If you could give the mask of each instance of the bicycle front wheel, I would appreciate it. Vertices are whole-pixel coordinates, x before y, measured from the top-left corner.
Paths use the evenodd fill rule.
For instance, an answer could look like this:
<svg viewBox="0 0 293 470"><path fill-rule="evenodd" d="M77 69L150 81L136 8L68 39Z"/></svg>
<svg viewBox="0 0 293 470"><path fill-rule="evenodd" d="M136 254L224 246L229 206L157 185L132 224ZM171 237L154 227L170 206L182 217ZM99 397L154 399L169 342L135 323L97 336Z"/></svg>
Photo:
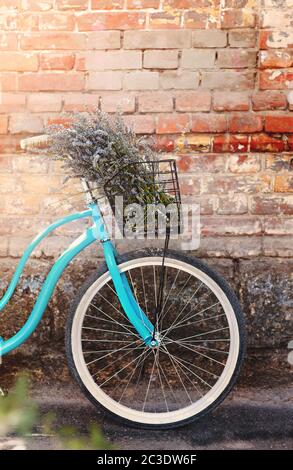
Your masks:
<svg viewBox="0 0 293 470"><path fill-rule="evenodd" d="M225 281L205 264L194 258L169 250L165 260L165 278L161 312L157 318L158 346L154 348L147 347L128 320L120 305L110 276L105 266L85 283L74 303L68 325L66 339L68 360L71 371L85 393L95 405L102 405L106 410L127 423L141 427L170 428L190 422L208 412L220 403L230 391L238 375L243 357L245 342L244 321L237 298ZM159 250L143 250L122 256L119 261L119 269L126 274L137 301L149 319L153 323L157 304L163 252Z"/></svg>

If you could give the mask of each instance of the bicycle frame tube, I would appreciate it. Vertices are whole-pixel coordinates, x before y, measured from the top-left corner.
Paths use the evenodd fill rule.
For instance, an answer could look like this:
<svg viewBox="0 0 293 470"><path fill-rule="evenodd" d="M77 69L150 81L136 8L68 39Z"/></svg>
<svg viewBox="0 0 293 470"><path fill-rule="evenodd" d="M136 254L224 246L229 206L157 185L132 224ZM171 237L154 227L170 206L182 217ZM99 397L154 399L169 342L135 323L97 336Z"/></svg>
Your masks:
<svg viewBox="0 0 293 470"><path fill-rule="evenodd" d="M154 329L152 324L138 305L134 297L125 275L120 273L115 257L116 253L114 248L109 238L98 206L95 202L89 205L89 210L68 216L55 222L48 227L39 235L35 238L26 250L20 261L12 280L4 296L0 302L0 311L8 303L16 287L22 272L27 261L36 246L51 232L58 227L72 221L87 217L92 217L94 222L93 226L85 231L85 233L75 240L63 254L58 259L53 266L44 283L31 313L23 327L11 338L4 340L0 337L0 357L17 348L27 340L36 329L41 319L51 297L57 283L63 272L70 262L83 250L95 241L98 240L102 242L106 262L116 290L120 302L129 320L146 344L150 344L152 340L153 330Z"/></svg>

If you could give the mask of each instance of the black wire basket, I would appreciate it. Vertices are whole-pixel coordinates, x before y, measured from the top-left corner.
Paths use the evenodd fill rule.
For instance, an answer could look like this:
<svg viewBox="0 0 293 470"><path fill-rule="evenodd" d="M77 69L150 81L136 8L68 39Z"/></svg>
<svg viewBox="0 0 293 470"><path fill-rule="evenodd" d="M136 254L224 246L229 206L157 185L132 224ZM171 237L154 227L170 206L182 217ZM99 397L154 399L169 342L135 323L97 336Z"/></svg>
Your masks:
<svg viewBox="0 0 293 470"><path fill-rule="evenodd" d="M156 236L173 233L180 233L182 229L181 202L180 190L176 164L175 160L169 159L164 160L131 162L121 166L119 170L109 178L103 189L108 200L120 230L126 235L134 234L147 236L151 234Z"/></svg>

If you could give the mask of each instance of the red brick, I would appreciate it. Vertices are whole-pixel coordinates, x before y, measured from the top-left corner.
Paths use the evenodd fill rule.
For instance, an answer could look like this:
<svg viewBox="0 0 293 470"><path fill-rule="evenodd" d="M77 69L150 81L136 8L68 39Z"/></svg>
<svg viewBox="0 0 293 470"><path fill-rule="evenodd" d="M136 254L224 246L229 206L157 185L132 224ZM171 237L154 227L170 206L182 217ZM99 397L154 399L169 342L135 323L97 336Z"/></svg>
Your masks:
<svg viewBox="0 0 293 470"><path fill-rule="evenodd" d="M289 135L288 137L287 135L287 141L288 149L291 151L293 151L293 136Z"/></svg>
<svg viewBox="0 0 293 470"><path fill-rule="evenodd" d="M218 198L217 213L221 215L235 215L246 214L248 211L248 206L247 195L243 194L237 194L233 193L231 194L227 194Z"/></svg>
<svg viewBox="0 0 293 470"><path fill-rule="evenodd" d="M26 31L31 32L40 30L39 29L39 16L36 14L26 13L24 14L18 14L17 19L17 29L20 31Z"/></svg>
<svg viewBox="0 0 293 470"><path fill-rule="evenodd" d="M230 47L241 48L245 47L250 48L251 48L255 47L256 43L256 31L252 30L239 30L241 29L233 31L229 31L229 43Z"/></svg>
<svg viewBox="0 0 293 470"><path fill-rule="evenodd" d="M4 11L6 9L10 10L14 9L18 9L19 5L19 0L2 0L2 4L3 3L1 7Z"/></svg>
<svg viewBox="0 0 293 470"><path fill-rule="evenodd" d="M23 91L49 91L53 90L60 91L76 90L76 91L84 89L85 79L83 74L77 73L68 74L46 73L40 73L36 74L24 74L19 77L19 89Z"/></svg>
<svg viewBox="0 0 293 470"><path fill-rule="evenodd" d="M6 113L22 111L25 109L26 101L25 95L23 94L11 93L7 92L3 92L2 94L1 92L0 107L0 112L2 113Z"/></svg>
<svg viewBox="0 0 293 470"><path fill-rule="evenodd" d="M267 115L266 117L265 115L265 130L268 132L278 132L293 133L293 116L287 115L283 115L271 116Z"/></svg>
<svg viewBox="0 0 293 470"><path fill-rule="evenodd" d="M181 63L181 67L185 69L206 68L213 68L215 64L215 51L212 49L184 49L182 52Z"/></svg>
<svg viewBox="0 0 293 470"><path fill-rule="evenodd" d="M55 32L42 32L40 33L35 33L23 34L20 39L20 46L22 49L37 50L44 50L48 49L57 50L81 50L86 48L87 35L79 33Z"/></svg>
<svg viewBox="0 0 293 470"><path fill-rule="evenodd" d="M138 98L138 103L139 111L144 113L145 112L171 112L173 109L173 98L171 93L162 91L153 91L149 92L141 93Z"/></svg>
<svg viewBox="0 0 293 470"><path fill-rule="evenodd" d="M44 70L65 70L67 71L73 69L75 61L75 55L70 53L44 53L40 54L40 68Z"/></svg>
<svg viewBox="0 0 293 470"><path fill-rule="evenodd" d="M88 8L89 0L56 0L56 7L61 10L84 10Z"/></svg>
<svg viewBox="0 0 293 470"><path fill-rule="evenodd" d="M71 31L74 29L75 21L74 15L70 14L62 14L54 12L55 13L49 13L41 15L39 21L39 29L46 31Z"/></svg>
<svg viewBox="0 0 293 470"><path fill-rule="evenodd" d="M252 95L252 104L253 110L257 111L268 110L281 109L285 109L287 105L287 101L286 97L282 92L276 91L260 91Z"/></svg>
<svg viewBox="0 0 293 470"><path fill-rule="evenodd" d="M210 135L198 134L186 134L176 138L176 143L175 141L176 150L180 153L194 153L195 151L201 153L206 153L211 151L211 144L212 138Z"/></svg>
<svg viewBox="0 0 293 470"><path fill-rule="evenodd" d="M293 193L293 175L291 174L285 174L281 175L277 175L275 179L274 190L275 192L279 192L283 193L284 192L288 192Z"/></svg>
<svg viewBox="0 0 293 470"><path fill-rule="evenodd" d="M265 30L260 30L260 49L279 48L283 48L285 49L293 47L293 35L290 29L288 29L285 34L282 30L269 31Z"/></svg>
<svg viewBox="0 0 293 470"><path fill-rule="evenodd" d="M142 51L132 51L116 50L114 51L98 51L90 52L86 53L85 58L85 64L83 64L83 60L79 63L77 69L80 70L84 70L88 71L93 70L99 71L108 70L123 70L140 69L142 66Z"/></svg>
<svg viewBox="0 0 293 470"><path fill-rule="evenodd" d="M156 9L159 8L160 2L160 0L127 0L127 8L130 9L137 9L152 8Z"/></svg>
<svg viewBox="0 0 293 470"><path fill-rule="evenodd" d="M204 10L205 9L199 10L201 9L197 10L190 10L185 12L184 15L184 24L185 28L196 29L207 29L207 25L209 24L210 11L208 9Z"/></svg>
<svg viewBox="0 0 293 470"><path fill-rule="evenodd" d="M188 115L184 114L163 114L158 116L157 126L156 131L159 134L178 133L182 133L190 131L190 120Z"/></svg>
<svg viewBox="0 0 293 470"><path fill-rule="evenodd" d="M148 116L142 115L132 115L130 116L124 116L124 121L126 125L133 129L134 132L138 134L151 134L154 132L155 128L155 124L154 117L149 115Z"/></svg>
<svg viewBox="0 0 293 470"><path fill-rule="evenodd" d="M149 27L153 29L157 29L161 30L166 29L176 29L180 28L181 20L181 12L179 11L170 11L166 12L158 12L150 13L149 16Z"/></svg>
<svg viewBox="0 0 293 470"><path fill-rule="evenodd" d="M206 154L198 155L183 155L178 156L177 163L178 168L182 172L186 172L209 173L213 173L224 172L226 167L226 163L227 159L224 155L204 155Z"/></svg>
<svg viewBox="0 0 293 470"><path fill-rule="evenodd" d="M259 172L261 168L259 156L255 155L246 155L243 154L239 155L231 155L229 158L229 170L233 173L238 173L236 174L245 173L254 173Z"/></svg>
<svg viewBox="0 0 293 470"><path fill-rule="evenodd" d="M232 135L226 134L228 135L219 135L214 137L213 144L213 152L222 152L226 153L227 152L244 153L248 151L248 136L244 135Z"/></svg>
<svg viewBox="0 0 293 470"><path fill-rule="evenodd" d="M119 71L107 71L105 72L94 72L90 73L87 82L87 86L89 90L122 90L122 73Z"/></svg>
<svg viewBox="0 0 293 470"><path fill-rule="evenodd" d="M22 114L18 113L10 116L9 125L9 129L12 134L23 133L42 133L44 127L42 118L38 116L30 114Z"/></svg>
<svg viewBox="0 0 293 470"><path fill-rule="evenodd" d="M135 72L130 72L125 75L124 80L124 88L127 90L153 90L159 88L159 75L157 72L145 71L133 71Z"/></svg>
<svg viewBox="0 0 293 470"><path fill-rule="evenodd" d="M3 154L10 154L20 150L20 139L21 137L9 134L1 136L0 141L0 153Z"/></svg>
<svg viewBox="0 0 293 470"><path fill-rule="evenodd" d="M233 133L245 133L258 132L262 131L263 127L263 120L262 116L250 114L236 114L229 117L228 124L228 130Z"/></svg>
<svg viewBox="0 0 293 470"><path fill-rule="evenodd" d="M257 60L257 55L255 51L250 51L242 49L226 49L218 51L218 55L217 64L220 68L233 68L231 69L240 68L251 68L256 66Z"/></svg>
<svg viewBox="0 0 293 470"><path fill-rule="evenodd" d="M30 53L5 52L0 54L0 71L21 71L19 72L28 71L38 71L38 59L37 55Z"/></svg>
<svg viewBox="0 0 293 470"><path fill-rule="evenodd" d="M265 218L264 223L264 233L270 235L293 235L293 218L283 218L281 221L279 217L268 217L270 218Z"/></svg>
<svg viewBox="0 0 293 470"><path fill-rule="evenodd" d="M28 97L28 102L27 106L29 111L42 113L43 112L60 112L62 104L62 96L55 93L54 94L50 93L31 93Z"/></svg>
<svg viewBox="0 0 293 470"><path fill-rule="evenodd" d="M196 179L195 178L190 176L188 177L181 175L179 175L179 181L181 194L184 196L197 195L199 195L200 191L200 181L196 181Z"/></svg>
<svg viewBox="0 0 293 470"><path fill-rule="evenodd" d="M176 102L176 111L209 111L211 106L211 92L202 90L200 91L187 91L177 92L175 97L176 99L175 104Z"/></svg>
<svg viewBox="0 0 293 470"><path fill-rule="evenodd" d="M251 214L263 215L278 214L293 215L293 195L286 196L268 195L257 195L252 197L251 202Z"/></svg>
<svg viewBox="0 0 293 470"><path fill-rule="evenodd" d="M8 50L13 50L17 49L17 34L15 33L7 33L1 32L0 37L0 49L1 51Z"/></svg>
<svg viewBox="0 0 293 470"><path fill-rule="evenodd" d="M282 138L273 137L269 135L265 134L256 134L251 137L251 142L250 147L251 151L268 152L280 152L285 150L285 143Z"/></svg>
<svg viewBox="0 0 293 470"><path fill-rule="evenodd" d="M199 82L200 77L198 72L188 71L184 71L178 70L180 71L170 71L162 73L160 77L161 84L164 89L179 89L185 90L198 88Z"/></svg>
<svg viewBox="0 0 293 470"><path fill-rule="evenodd" d="M276 68L289 68L293 66L293 51L288 50L286 51L276 51L271 50L267 51L261 51L259 56L260 62L260 68L267 68L271 69Z"/></svg>
<svg viewBox="0 0 293 470"><path fill-rule="evenodd" d="M211 48L226 47L227 43L227 32L219 30L196 30L192 32L192 46L195 48Z"/></svg>
<svg viewBox="0 0 293 470"><path fill-rule="evenodd" d="M77 18L77 22L79 31L87 31L110 30L127 30L140 29L144 28L146 19L145 14L140 12L104 12L99 13L88 13L82 14Z"/></svg>
<svg viewBox="0 0 293 470"><path fill-rule="evenodd" d="M87 43L88 49L93 50L116 49L120 49L121 45L120 31L99 31L97 32L92 32L88 34L88 41Z"/></svg>
<svg viewBox="0 0 293 470"><path fill-rule="evenodd" d="M34 11L46 11L52 9L54 0L25 0L24 2L23 0L21 6L23 10Z"/></svg>
<svg viewBox="0 0 293 470"><path fill-rule="evenodd" d="M167 5L169 6L176 9L190 9L194 8L195 4L194 0L165 0L164 2L167 7ZM208 3L204 1L206 0L198 0L196 1L196 5L199 9L201 7L205 7L207 4ZM134 1L136 0L132 0Z"/></svg>
<svg viewBox="0 0 293 470"><path fill-rule="evenodd" d="M229 10L222 11L221 22L221 28L224 29L238 28L249 27L254 27L255 23L255 14L248 10L234 9Z"/></svg>
<svg viewBox="0 0 293 470"><path fill-rule="evenodd" d="M6 91L15 91L17 88L17 74L15 73L1 73L0 76L0 88L1 92Z"/></svg>
<svg viewBox="0 0 293 470"><path fill-rule="evenodd" d="M174 152L175 148L175 143L174 139L170 136L162 135L156 135L154 141L154 149L157 151L170 152Z"/></svg>
<svg viewBox="0 0 293 470"><path fill-rule="evenodd" d="M217 90L214 95L213 104L214 110L219 111L245 111L249 110L249 95L245 92L234 92L230 91L230 92L226 91L222 92Z"/></svg>
<svg viewBox="0 0 293 470"><path fill-rule="evenodd" d="M64 116L52 116L54 117L49 117L46 124L47 125L49 126L54 125L62 126L66 128L69 128L72 122L72 118Z"/></svg>
<svg viewBox="0 0 293 470"><path fill-rule="evenodd" d="M287 89L291 87L293 82L293 72L288 71L278 69L280 70L265 70L260 72L260 89Z"/></svg>
<svg viewBox="0 0 293 470"><path fill-rule="evenodd" d="M205 194L225 194L225 195L229 192L243 193L247 193L252 194L262 192L266 192L270 191L271 179L269 175L263 175L259 173L253 173L255 174L237 175L232 175L222 176L218 174L210 176L206 176L203 181L202 188L202 192Z"/></svg>
<svg viewBox="0 0 293 470"><path fill-rule="evenodd" d="M241 90L250 89L254 88L255 79L254 72L250 71L226 70L221 70L217 71L202 71L202 85L204 88L226 90L234 91L235 90Z"/></svg>
<svg viewBox="0 0 293 470"><path fill-rule="evenodd" d="M187 48L191 46L191 31L182 30L170 31L125 31L124 36L124 49L176 49Z"/></svg>
<svg viewBox="0 0 293 470"><path fill-rule="evenodd" d="M260 27L263 28L279 28L277 29L284 28L290 28L292 25L292 12L288 11L287 12L285 8L278 8L278 9L271 11L273 10L268 10L264 9L260 17Z"/></svg>
<svg viewBox="0 0 293 470"><path fill-rule="evenodd" d="M99 105L100 97L101 96L93 94L77 93L66 93L64 96L64 108L63 108L65 112L79 112L96 109Z"/></svg>
<svg viewBox="0 0 293 470"><path fill-rule="evenodd" d="M123 8L124 0L91 0L91 7L92 9L101 10L106 10L119 9Z"/></svg>
<svg viewBox="0 0 293 470"><path fill-rule="evenodd" d="M207 236L230 235L235 235L239 236L244 235L260 235L262 232L262 226L261 221L254 217L223 217L219 216L217 217L201 217L201 231L202 235Z"/></svg>
<svg viewBox="0 0 293 470"><path fill-rule="evenodd" d="M8 128L8 118L9 117L1 115L3 116L0 116L0 134L7 134Z"/></svg>
<svg viewBox="0 0 293 470"><path fill-rule="evenodd" d="M103 94L101 97L101 107L102 111L113 113L119 110L125 113L135 113L135 96L128 93L126 94L120 92L116 93L112 92L111 94ZM156 111L154 108L152 111Z"/></svg>
<svg viewBox="0 0 293 470"><path fill-rule="evenodd" d="M283 170L288 171L288 170L292 170L293 168L292 156L289 155L279 154L280 153L272 155L267 155L265 161L266 159L266 168L270 170L275 172L279 172ZM291 136L286 136L285 140L289 140Z"/></svg>
<svg viewBox="0 0 293 470"><path fill-rule="evenodd" d="M217 133L226 132L227 128L227 121L225 115L209 114L194 114L192 117L192 131L194 132L213 133Z"/></svg>
<svg viewBox="0 0 293 470"><path fill-rule="evenodd" d="M174 50L146 50L144 53L144 68L149 68L170 69L177 69L178 65L178 51Z"/></svg>

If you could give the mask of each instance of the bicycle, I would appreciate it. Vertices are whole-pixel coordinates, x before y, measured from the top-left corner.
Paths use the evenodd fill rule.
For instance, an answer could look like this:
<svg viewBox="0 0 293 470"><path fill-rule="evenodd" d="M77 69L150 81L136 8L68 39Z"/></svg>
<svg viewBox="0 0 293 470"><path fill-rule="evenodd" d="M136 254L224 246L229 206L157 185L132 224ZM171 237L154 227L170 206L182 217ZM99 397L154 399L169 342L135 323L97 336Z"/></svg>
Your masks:
<svg viewBox="0 0 293 470"><path fill-rule="evenodd" d="M245 348L245 329L243 316L237 297L223 278L203 262L189 255L169 249L167 234L164 249L142 249L119 256L108 234L98 201L94 198L87 182L83 181L87 197L87 210L67 216L53 223L35 238L25 251L17 267L10 284L0 303L0 311L9 302L16 287L25 265L36 246L49 234L58 227L79 219L90 218L93 224L58 258L44 282L33 309L26 322L16 334L10 338L0 340L0 350L2 356L19 347L32 335L41 320L58 280L69 263L88 246L97 241L102 244L105 262L82 286L72 304L65 334L66 351L69 369L84 393L94 405L101 406L114 417L127 424L144 428L167 429L187 424L208 413L221 403L233 387L240 371ZM172 185L165 192L174 194L180 206L180 192L175 161L168 159L169 170L164 172L166 181ZM32 138L23 140L23 148L28 148Z"/></svg>

